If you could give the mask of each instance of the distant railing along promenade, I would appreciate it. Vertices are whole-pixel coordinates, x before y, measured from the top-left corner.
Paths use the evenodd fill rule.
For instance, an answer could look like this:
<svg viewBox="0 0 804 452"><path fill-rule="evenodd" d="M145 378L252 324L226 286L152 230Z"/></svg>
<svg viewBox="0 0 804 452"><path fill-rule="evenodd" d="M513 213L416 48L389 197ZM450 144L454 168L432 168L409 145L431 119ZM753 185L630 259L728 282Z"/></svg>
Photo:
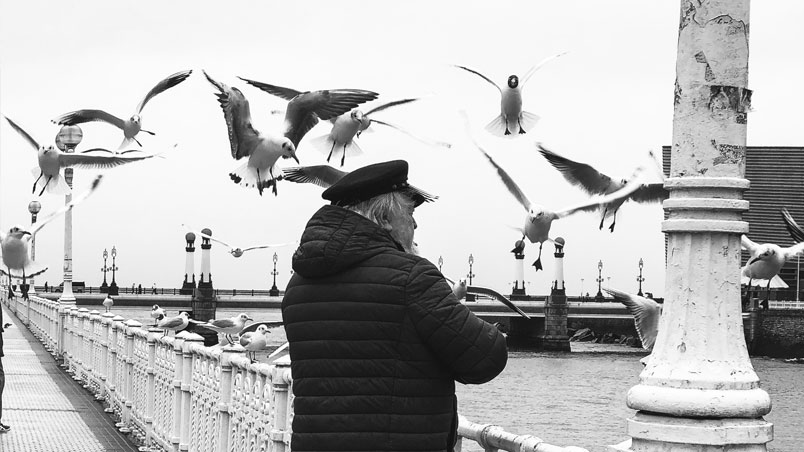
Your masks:
<svg viewBox="0 0 804 452"><path fill-rule="evenodd" d="M169 337L160 329L146 328L138 321L33 296L28 301L19 296L9 300L7 287L0 287L0 298L58 360L62 360L61 366L107 407L106 411L117 419L119 431L131 434L142 450L172 452L185 451L196 452L289 451L293 413L292 382L289 357L285 356L270 363L251 364L241 347L205 347L200 336L185 331ZM533 452L587 452L582 448L552 446L531 435L518 435L507 432L498 426L474 423L460 416L456 451L460 451L464 441L474 441L485 450Z"/></svg>

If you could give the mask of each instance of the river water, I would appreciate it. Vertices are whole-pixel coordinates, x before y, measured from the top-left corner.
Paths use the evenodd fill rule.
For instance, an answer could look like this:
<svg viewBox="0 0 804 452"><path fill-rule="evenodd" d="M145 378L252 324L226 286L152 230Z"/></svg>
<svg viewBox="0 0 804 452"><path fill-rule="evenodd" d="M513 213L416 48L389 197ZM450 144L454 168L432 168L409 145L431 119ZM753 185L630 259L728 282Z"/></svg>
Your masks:
<svg viewBox="0 0 804 452"><path fill-rule="evenodd" d="M572 343L572 353L538 352L510 352L507 367L497 378L483 385L457 385L459 412L473 422L499 425L511 433L534 435L553 445L583 447L592 452L604 452L605 446L619 443L626 439L626 420L636 412L628 408L625 402L627 391L638 383L643 367L639 360L648 352L622 345ZM804 365L755 356L751 361L763 387L769 394L774 408L764 419L774 424L774 440L767 446L770 452L801 452L804 433ZM146 325L153 322L144 308L120 308L112 311L126 318L134 318ZM248 313L258 321L279 321L282 315L276 310L252 310ZM270 346L277 347L287 341L283 328L272 329ZM238 310L218 308L218 319L238 315ZM463 444L466 451L483 451L475 443L468 441ZM178 311L169 311L168 315L176 315Z"/></svg>

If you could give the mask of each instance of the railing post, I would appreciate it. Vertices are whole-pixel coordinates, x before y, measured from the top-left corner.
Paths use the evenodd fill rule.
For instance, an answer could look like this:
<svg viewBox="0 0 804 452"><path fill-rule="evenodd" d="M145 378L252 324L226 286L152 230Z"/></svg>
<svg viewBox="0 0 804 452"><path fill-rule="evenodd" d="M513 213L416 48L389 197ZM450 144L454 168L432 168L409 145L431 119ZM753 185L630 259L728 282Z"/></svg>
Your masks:
<svg viewBox="0 0 804 452"><path fill-rule="evenodd" d="M177 334L174 338L173 345L175 357L175 372L173 381L174 393L174 420L173 431L171 437L171 441L173 444L174 452L180 451L181 441L182 417L183 416L182 407L182 383L184 363L183 354L183 345L186 337Z"/></svg>
<svg viewBox="0 0 804 452"><path fill-rule="evenodd" d="M100 312L96 310L92 310L87 315L84 321L84 332L85 338L84 343L85 347L84 388L91 389L93 381L98 381L95 375L98 364L95 359L96 357L95 344L97 340L95 333L95 328L100 319Z"/></svg>
<svg viewBox="0 0 804 452"><path fill-rule="evenodd" d="M135 320L130 319L125 322L126 345L125 346L125 382L123 392L125 401L123 409L122 421L117 426L122 433L131 433L131 410L133 405L132 394L134 363L134 329L142 327L141 323Z"/></svg>
<svg viewBox="0 0 804 452"><path fill-rule="evenodd" d="M148 330L147 340L148 354L147 377L147 386L145 418L146 425L145 432L145 444L148 448L152 442L153 432L153 425L155 413L155 372L156 350L156 336L162 334L163 330L151 326Z"/></svg>
<svg viewBox="0 0 804 452"><path fill-rule="evenodd" d="M219 427L219 431L218 452L228 452L229 448L230 426L230 415L229 408L231 400L233 380L232 376L233 370L231 361L233 357L243 355L244 351L242 348L224 347L220 358L221 373L220 382L220 397L218 405L218 409L220 418Z"/></svg>
<svg viewBox="0 0 804 452"><path fill-rule="evenodd" d="M177 334L185 339L182 345L182 356L183 360L181 386L181 432L179 449L183 451L189 449L190 439L190 427L192 415L192 393L193 355L192 344L203 344L203 338L196 334L183 331Z"/></svg>
<svg viewBox="0 0 804 452"><path fill-rule="evenodd" d="M95 370L99 375L99 391L95 398L99 401L105 400L109 393L109 356L110 352L109 333L114 314L107 312L101 315L101 324L100 351L101 355L99 368Z"/></svg>
<svg viewBox="0 0 804 452"><path fill-rule="evenodd" d="M31 313L30 306L31 302L30 297L25 301L26 303L25 312L26 312L25 316L26 316L24 323L30 330L30 321Z"/></svg>
<svg viewBox="0 0 804 452"><path fill-rule="evenodd" d="M109 394L108 398L109 406L104 410L108 413L114 413L116 404L117 394L122 390L117 386L118 371L117 373L118 354L122 352L118 347L118 335L121 334L124 327L122 322L125 320L122 316L116 315L111 319L111 333L109 339L109 348L108 379L109 383L108 386Z"/></svg>
<svg viewBox="0 0 804 452"><path fill-rule="evenodd" d="M274 407L273 416L270 423L271 427L269 434L270 439L273 443L273 451L278 452L283 452L290 450L289 446L291 436L292 412L289 408L291 404L290 391L290 361L286 356L275 361L271 374L272 396L272 403Z"/></svg>

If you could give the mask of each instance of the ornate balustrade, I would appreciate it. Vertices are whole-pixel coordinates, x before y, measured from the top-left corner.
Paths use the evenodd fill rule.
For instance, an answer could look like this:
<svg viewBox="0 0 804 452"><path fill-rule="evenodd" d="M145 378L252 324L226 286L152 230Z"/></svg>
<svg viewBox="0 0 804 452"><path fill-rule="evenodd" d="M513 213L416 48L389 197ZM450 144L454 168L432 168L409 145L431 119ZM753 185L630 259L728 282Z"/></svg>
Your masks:
<svg viewBox="0 0 804 452"><path fill-rule="evenodd" d="M9 301L7 287L0 286L0 298L61 363L63 368L108 408L104 410L114 416L120 431L132 435L143 451L238 452L289 451L293 410L292 383L289 358L283 357L270 364L252 364L240 347L205 347L200 336L185 331L169 337L157 328L144 329L141 323L108 313L104 314L34 296L27 301L18 296ZM585 452L584 448L552 446L531 435L513 435L496 426L476 424L460 417L458 451L466 440L474 441L487 451L497 450L529 452Z"/></svg>

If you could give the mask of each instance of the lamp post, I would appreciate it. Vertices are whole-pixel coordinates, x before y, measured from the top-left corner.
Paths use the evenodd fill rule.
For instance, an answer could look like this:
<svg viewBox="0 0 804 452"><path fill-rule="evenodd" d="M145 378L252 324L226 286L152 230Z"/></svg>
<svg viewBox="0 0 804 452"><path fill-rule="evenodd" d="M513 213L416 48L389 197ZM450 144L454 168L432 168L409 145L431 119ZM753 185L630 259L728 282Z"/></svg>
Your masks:
<svg viewBox="0 0 804 452"><path fill-rule="evenodd" d="M273 276L273 285L269 291L269 295L274 297L279 296L279 291L276 285L276 277L278 274L276 267L278 260L278 256L276 252L273 255L273 270L271 273Z"/></svg>
<svg viewBox="0 0 804 452"><path fill-rule="evenodd" d="M475 275L473 272L473 268L474 258L471 252L468 258L469 268L469 273L467 274L468 280L468 285L472 287L472 280ZM465 301L475 301L475 294L467 293L465 297Z"/></svg>
<svg viewBox="0 0 804 452"><path fill-rule="evenodd" d="M637 280L639 284L638 294L639 296L643 296L642 287L642 283L645 279L643 278L642 273L644 263L642 258L641 257L638 264L639 270L639 275L637 278Z"/></svg>
<svg viewBox="0 0 804 452"><path fill-rule="evenodd" d="M106 273L111 269L107 265L108 252L105 248L102 254L104 263L101 269L103 273L103 282L100 287L100 293L108 293L108 286L106 277Z"/></svg>
<svg viewBox="0 0 804 452"><path fill-rule="evenodd" d="M32 230L37 220L37 215L41 210L41 203L35 200L30 202L28 206L28 210L31 215L31 226ZM31 260L35 260L35 235L31 240L30 250L31 256ZM35 284L34 279L32 276L30 279L30 287L28 291L29 294L35 294ZM25 281L22 282L25 284Z"/></svg>
<svg viewBox="0 0 804 452"><path fill-rule="evenodd" d="M602 275L602 271L603 265L602 260L599 260L598 265L598 270L599 274L597 279L596 280L598 283L598 291L595 297L596 301L603 301L602 289L601 285L603 280Z"/></svg>
<svg viewBox="0 0 804 452"><path fill-rule="evenodd" d="M116 265L116 258L117 252L115 246L113 246L111 254L113 261L112 265L110 269L112 272L112 281L109 287L109 295L118 295L119 291L118 287L116 283L116 271L118 268Z"/></svg>
<svg viewBox="0 0 804 452"><path fill-rule="evenodd" d="M583 290L584 286L584 278L581 278L581 298L583 298L584 294Z"/></svg>
<svg viewBox="0 0 804 452"><path fill-rule="evenodd" d="M73 275L72 256L72 210L68 210L64 215L65 219L63 278L63 287L62 294L58 301L61 303L74 303L75 299L72 286ZM77 145L81 142L83 135L81 128L76 125L66 125L61 128L56 137L55 143L59 150L66 153L73 153ZM69 167L64 170L65 181L72 190L73 169ZM65 195L65 205L69 204L73 198L71 192Z"/></svg>
<svg viewBox="0 0 804 452"><path fill-rule="evenodd" d="M442 266L444 261L442 256L439 256L438 261L439 272L443 271L442 270Z"/></svg>

